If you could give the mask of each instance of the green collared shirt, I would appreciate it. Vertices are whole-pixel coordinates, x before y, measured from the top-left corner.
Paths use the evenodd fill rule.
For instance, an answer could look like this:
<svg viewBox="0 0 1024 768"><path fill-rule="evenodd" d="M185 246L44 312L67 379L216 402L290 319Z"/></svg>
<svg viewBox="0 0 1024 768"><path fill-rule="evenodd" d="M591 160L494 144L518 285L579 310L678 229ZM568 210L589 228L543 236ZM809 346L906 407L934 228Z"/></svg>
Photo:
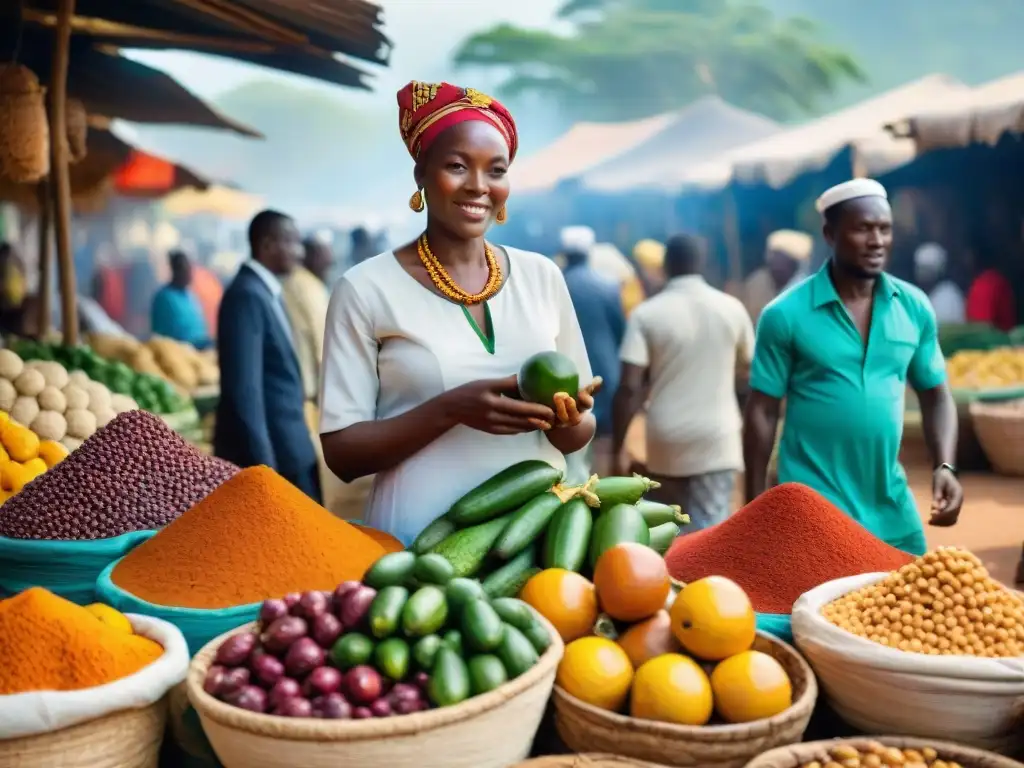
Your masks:
<svg viewBox="0 0 1024 768"><path fill-rule="evenodd" d="M931 389L945 382L945 363L938 344L935 316L923 291L885 273L877 281L868 340L866 346L851 316L837 294L826 263L817 273L790 289L766 307L758 323L750 386L768 396L786 400L786 413L778 459L780 482L800 482L817 490L879 537L893 544L921 531L921 522L898 455L903 426L904 402L907 381L919 392Z"/></svg>

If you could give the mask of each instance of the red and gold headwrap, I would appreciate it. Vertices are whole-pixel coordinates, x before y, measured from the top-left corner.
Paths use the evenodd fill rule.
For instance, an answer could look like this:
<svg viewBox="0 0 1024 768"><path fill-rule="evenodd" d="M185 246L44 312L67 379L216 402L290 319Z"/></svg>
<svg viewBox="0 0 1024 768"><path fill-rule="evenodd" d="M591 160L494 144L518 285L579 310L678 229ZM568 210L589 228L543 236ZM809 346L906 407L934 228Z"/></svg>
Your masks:
<svg viewBox="0 0 1024 768"><path fill-rule="evenodd" d="M444 129L468 120L480 120L489 123L498 129L508 144L511 162L515 157L518 147L518 134L514 119L510 113L500 102L474 89L460 87L446 83L427 83L412 81L398 92L399 124L402 138L413 158L418 159Z"/></svg>

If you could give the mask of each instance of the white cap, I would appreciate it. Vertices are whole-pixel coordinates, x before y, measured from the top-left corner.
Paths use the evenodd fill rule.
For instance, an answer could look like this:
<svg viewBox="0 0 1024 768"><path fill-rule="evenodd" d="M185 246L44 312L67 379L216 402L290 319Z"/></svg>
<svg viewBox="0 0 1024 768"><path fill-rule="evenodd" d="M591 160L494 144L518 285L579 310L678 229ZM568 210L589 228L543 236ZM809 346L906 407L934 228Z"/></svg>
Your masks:
<svg viewBox="0 0 1024 768"><path fill-rule="evenodd" d="M596 242L596 237L595 233L591 228L584 226L570 226L562 229L560 235L562 249L566 252L577 252L587 254L592 249Z"/></svg>
<svg viewBox="0 0 1024 768"><path fill-rule="evenodd" d="M768 236L766 246L768 252L780 252L797 261L805 261L810 258L813 250L813 238L806 233L794 230L785 229L776 231Z"/></svg>
<svg viewBox="0 0 1024 768"><path fill-rule="evenodd" d="M922 269L938 271L942 271L946 266L948 255L946 249L935 243L924 243L915 250L914 257L915 266Z"/></svg>
<svg viewBox="0 0 1024 768"><path fill-rule="evenodd" d="M825 191L817 200L815 206L818 213L823 213L828 209L838 204L854 199L866 197L877 197L888 199L887 191L880 183L872 179L862 178L857 178L837 185Z"/></svg>

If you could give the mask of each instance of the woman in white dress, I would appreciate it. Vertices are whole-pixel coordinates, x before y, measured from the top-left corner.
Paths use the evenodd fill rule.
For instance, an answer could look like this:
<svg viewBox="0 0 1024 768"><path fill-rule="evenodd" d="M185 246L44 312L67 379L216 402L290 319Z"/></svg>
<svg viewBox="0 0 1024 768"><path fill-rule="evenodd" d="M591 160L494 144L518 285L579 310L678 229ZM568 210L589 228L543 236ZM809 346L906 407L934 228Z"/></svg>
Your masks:
<svg viewBox="0 0 1024 768"><path fill-rule="evenodd" d="M432 521L467 491L508 466L527 459L541 459L564 471L565 455L584 448L593 436L592 395L601 382L593 379L580 329L560 269L543 255L495 246L484 239L491 222L503 223L509 190L507 171L518 147L514 119L500 103L474 90L449 85L412 82L398 93L401 135L414 160L417 191L409 202L414 211L427 211L424 233L412 243L369 259L346 272L333 290L328 312L322 371L320 432L326 463L344 481L375 473L375 481L364 520L408 544ZM561 393L553 408L517 400L516 372L530 355L555 349L573 360L586 387L579 393Z"/></svg>

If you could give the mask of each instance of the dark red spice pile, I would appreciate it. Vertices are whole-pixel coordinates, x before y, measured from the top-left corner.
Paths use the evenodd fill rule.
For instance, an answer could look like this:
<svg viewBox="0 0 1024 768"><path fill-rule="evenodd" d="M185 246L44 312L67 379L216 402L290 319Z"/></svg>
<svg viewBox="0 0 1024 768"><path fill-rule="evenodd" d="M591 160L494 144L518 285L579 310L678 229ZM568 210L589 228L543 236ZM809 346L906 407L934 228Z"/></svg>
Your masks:
<svg viewBox="0 0 1024 768"><path fill-rule="evenodd" d="M788 615L793 604L804 592L835 579L864 573L892 571L912 561L914 557L883 542L811 488L798 483L787 483L769 490L716 526L677 538L665 556L672 577L686 583L711 575L724 576L736 582L747 592L757 612Z"/></svg>
<svg viewBox="0 0 1024 768"><path fill-rule="evenodd" d="M164 527L240 470L228 462L205 455L178 435L158 417L138 409L121 414L92 436L60 463L33 481L0 507L0 536L22 539L85 540L108 538L135 531L156 529Z"/></svg>

